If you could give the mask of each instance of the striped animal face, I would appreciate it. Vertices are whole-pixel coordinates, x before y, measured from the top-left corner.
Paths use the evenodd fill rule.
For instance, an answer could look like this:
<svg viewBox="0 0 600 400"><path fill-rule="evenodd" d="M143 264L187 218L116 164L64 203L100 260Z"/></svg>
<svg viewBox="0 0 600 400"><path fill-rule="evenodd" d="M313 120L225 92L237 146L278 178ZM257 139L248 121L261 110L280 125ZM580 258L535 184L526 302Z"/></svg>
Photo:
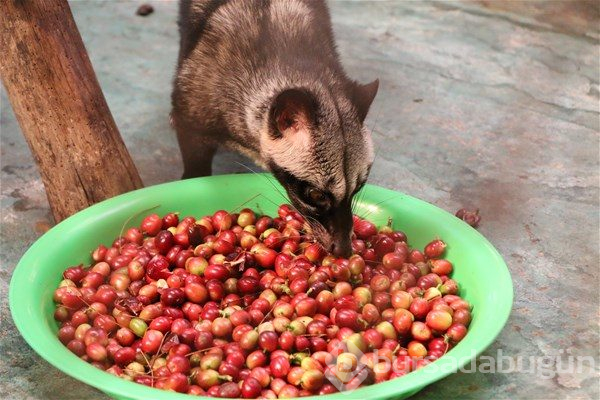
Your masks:
<svg viewBox="0 0 600 400"><path fill-rule="evenodd" d="M347 256L351 253L350 238L352 227L352 215L351 204L353 196L366 182L373 159L373 147L370 133L363 124L366 111L361 109L347 97L326 96L322 93L317 96L303 89L290 89L279 94L274 100L269 117L269 127L261 137L261 144L268 166L286 190L293 205L310 223L315 235L326 248L341 256ZM376 87L370 94L367 110L376 92Z"/></svg>

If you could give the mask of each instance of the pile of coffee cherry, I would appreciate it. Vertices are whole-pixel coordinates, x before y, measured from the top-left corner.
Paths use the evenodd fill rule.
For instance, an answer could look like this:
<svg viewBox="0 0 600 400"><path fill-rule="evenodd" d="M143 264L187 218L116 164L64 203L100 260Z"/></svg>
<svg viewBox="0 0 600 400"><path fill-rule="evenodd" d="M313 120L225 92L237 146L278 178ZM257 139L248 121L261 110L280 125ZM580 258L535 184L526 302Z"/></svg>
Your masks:
<svg viewBox="0 0 600 400"><path fill-rule="evenodd" d="M231 398L289 398L346 391L403 376L438 359L466 336L472 310L468 302L458 296L458 285L451 277L453 263L443 258L447 244L435 238L422 251L410 248L405 233L391 229L390 223L378 230L372 222L355 216L351 258L337 258L325 251L314 239L304 218L289 205L280 205L277 218L256 215L250 208L233 214L220 209L211 216L182 218L176 213L147 215L139 226L125 230L108 248L100 244L92 253L92 264L67 268L54 295L56 306L54 317L59 323L58 338L68 349L83 360L115 376L152 387L195 395Z"/></svg>

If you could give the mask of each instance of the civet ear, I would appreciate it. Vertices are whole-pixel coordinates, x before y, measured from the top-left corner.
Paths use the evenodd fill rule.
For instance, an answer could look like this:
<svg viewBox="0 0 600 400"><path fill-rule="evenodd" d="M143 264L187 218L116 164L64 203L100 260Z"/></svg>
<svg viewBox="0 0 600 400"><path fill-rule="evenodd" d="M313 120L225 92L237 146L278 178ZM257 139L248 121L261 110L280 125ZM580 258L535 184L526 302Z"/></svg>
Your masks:
<svg viewBox="0 0 600 400"><path fill-rule="evenodd" d="M360 120L363 123L367 115L371 105L378 91L379 85L379 80L377 79L372 82L367 84L360 84L356 83L353 87L351 97L352 95L352 103L356 106Z"/></svg>
<svg viewBox="0 0 600 400"><path fill-rule="evenodd" d="M316 107L316 103L312 95L303 90L297 89L289 89L279 94L275 99L272 105L270 118L271 122L271 133L274 138L280 138L286 135L292 135L302 131L308 131L313 123Z"/></svg>

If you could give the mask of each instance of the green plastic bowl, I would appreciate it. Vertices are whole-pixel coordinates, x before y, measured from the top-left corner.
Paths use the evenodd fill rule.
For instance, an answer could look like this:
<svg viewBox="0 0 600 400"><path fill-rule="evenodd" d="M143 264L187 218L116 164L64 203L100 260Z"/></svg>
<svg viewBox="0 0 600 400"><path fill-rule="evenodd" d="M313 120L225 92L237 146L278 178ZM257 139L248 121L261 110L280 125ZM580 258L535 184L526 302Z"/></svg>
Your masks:
<svg viewBox="0 0 600 400"><path fill-rule="evenodd" d="M91 263L90 252L100 243L107 245L119 235L125 222L134 215L127 226L139 225L144 215L154 212L161 214L177 210L183 215L203 216L219 209L231 210L250 207L271 215L276 215L277 205L285 201L282 190L268 174L241 174L185 180L150 187L121 195L90 207L61 222L36 241L21 259L13 274L9 294L11 310L16 326L30 346L47 361L65 373L100 390L117 399L156 400L188 400L187 395L163 391L126 381L99 370L79 359L60 343L56 337L57 325L53 318L53 293L61 279L62 271L68 266ZM368 184L356 212L381 225L391 216L394 228L406 231L411 245L420 248L437 236L448 244L447 257L456 266L452 276L460 283L462 296L473 305L473 318L467 336L442 358L421 369L400 378L359 389L353 392L328 395L327 399L403 399L454 372L485 350L501 331L507 320L512 306L513 292L510 274L500 255L484 237L465 223L439 208L412 197Z"/></svg>

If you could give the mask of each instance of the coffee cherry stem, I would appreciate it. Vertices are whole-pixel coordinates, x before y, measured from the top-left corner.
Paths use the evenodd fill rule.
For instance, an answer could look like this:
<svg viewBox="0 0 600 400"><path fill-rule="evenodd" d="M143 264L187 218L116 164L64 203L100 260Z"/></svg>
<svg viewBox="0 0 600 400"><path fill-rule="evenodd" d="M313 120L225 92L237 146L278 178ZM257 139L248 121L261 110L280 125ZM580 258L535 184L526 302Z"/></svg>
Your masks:
<svg viewBox="0 0 600 400"><path fill-rule="evenodd" d="M155 205L155 206L142 210L139 211L132 215L124 222L120 231L119 237L122 237L126 227L132 219L138 217L143 214L147 213L161 206L159 205ZM119 249L120 251L122 247L122 244Z"/></svg>
<svg viewBox="0 0 600 400"><path fill-rule="evenodd" d="M140 351L141 354L146 362L147 365L149 369L149 373L152 379L152 387L154 387L154 380L155 382L154 375L154 371L151 364L146 355L143 351ZM162 341L161 343L161 348L162 346ZM164 337L163 335L163 339L164 341Z"/></svg>

